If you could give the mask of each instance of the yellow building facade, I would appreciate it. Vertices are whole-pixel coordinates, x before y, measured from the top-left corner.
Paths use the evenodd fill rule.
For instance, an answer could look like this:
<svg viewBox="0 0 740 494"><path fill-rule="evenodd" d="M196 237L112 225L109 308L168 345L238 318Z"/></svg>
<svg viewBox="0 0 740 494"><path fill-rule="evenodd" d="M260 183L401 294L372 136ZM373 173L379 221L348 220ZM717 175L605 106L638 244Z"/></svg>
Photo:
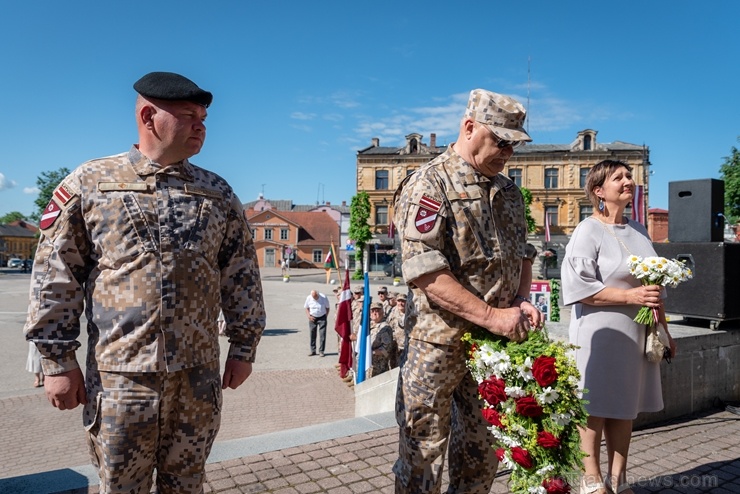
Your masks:
<svg viewBox="0 0 740 494"><path fill-rule="evenodd" d="M503 172L514 180L518 186L527 188L532 194L531 214L537 225L536 234L544 234L545 216L550 218L550 235L569 235L580 221L592 213L592 207L585 195L584 188L586 175L592 166L605 159L621 160L631 166L636 185L643 185L644 197L643 211L647 212L649 192L649 147L617 141L606 143L598 143L596 130L586 129L578 133L570 144L529 144L516 149ZM368 192L372 209L369 223L378 245L393 245L393 240L388 238L392 197L397 187L406 176L446 150L447 145L437 146L435 134L431 134L429 144L424 143L420 134L409 134L406 138L406 145L401 147L382 147L378 139L373 139L370 147L357 151L357 190Z"/></svg>

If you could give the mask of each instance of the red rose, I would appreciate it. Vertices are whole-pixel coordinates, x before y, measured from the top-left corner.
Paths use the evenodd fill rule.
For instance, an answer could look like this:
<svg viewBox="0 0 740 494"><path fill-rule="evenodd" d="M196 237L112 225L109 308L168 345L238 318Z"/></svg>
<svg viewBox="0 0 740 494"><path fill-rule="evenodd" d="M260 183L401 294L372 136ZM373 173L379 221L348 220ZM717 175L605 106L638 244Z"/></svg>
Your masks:
<svg viewBox="0 0 740 494"><path fill-rule="evenodd" d="M516 405L516 412L524 416L533 417L537 417L542 415L543 411L542 407L538 404L535 398L531 396L527 396L519 398L515 399Z"/></svg>
<svg viewBox="0 0 740 494"><path fill-rule="evenodd" d="M555 366L556 359L553 357L541 356L534 360L532 367L532 373L537 383L542 387L548 386L557 380L558 375Z"/></svg>
<svg viewBox="0 0 740 494"><path fill-rule="evenodd" d="M478 390L480 394L491 406L495 406L499 403L507 400L507 396L505 392L505 383L502 379L495 378L488 379L479 384Z"/></svg>
<svg viewBox="0 0 740 494"><path fill-rule="evenodd" d="M530 469L533 465L533 461L531 456L528 451L520 447L511 447L511 454L512 458L515 462L521 466L526 469Z"/></svg>
<svg viewBox="0 0 740 494"><path fill-rule="evenodd" d="M557 478L545 479L542 484L548 494L568 494L571 492L571 488L569 484L562 478L556 477Z"/></svg>
<svg viewBox="0 0 740 494"><path fill-rule="evenodd" d="M500 415L495 409L491 408L484 408L482 412L484 419L491 424L499 428L503 428L503 424L502 424L500 419Z"/></svg>
<svg viewBox="0 0 740 494"><path fill-rule="evenodd" d="M499 461L503 461L503 460L505 456L505 451L503 448L499 448L495 450L496 457L497 457Z"/></svg>
<svg viewBox="0 0 740 494"><path fill-rule="evenodd" d="M559 447L560 443L560 439L551 433L546 431L542 431L538 433L537 444L545 448L555 448Z"/></svg>

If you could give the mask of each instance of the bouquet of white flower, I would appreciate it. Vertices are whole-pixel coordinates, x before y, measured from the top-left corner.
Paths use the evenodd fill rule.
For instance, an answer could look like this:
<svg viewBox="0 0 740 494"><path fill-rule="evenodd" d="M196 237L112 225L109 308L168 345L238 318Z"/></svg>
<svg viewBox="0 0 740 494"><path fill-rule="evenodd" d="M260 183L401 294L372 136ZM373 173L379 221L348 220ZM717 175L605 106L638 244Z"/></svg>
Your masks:
<svg viewBox="0 0 740 494"><path fill-rule="evenodd" d="M628 267L631 274L641 281L642 285L659 285L669 287L676 287L679 283L687 280L693 277L692 271L681 261L674 259L670 260L662 257L653 256L642 258L631 254L627 262ZM643 305L633 321L651 326L657 321L657 311Z"/></svg>

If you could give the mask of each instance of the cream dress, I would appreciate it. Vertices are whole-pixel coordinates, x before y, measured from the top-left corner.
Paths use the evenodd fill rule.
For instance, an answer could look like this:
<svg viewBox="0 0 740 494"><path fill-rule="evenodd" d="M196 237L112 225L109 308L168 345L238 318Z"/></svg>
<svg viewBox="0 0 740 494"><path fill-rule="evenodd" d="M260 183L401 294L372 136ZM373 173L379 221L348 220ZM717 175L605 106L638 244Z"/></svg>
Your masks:
<svg viewBox="0 0 740 494"><path fill-rule="evenodd" d="M629 273L626 261L631 254L643 257L656 255L646 230L641 224L631 221L624 225L607 225L594 218L588 218L577 226L567 246L562 266L562 296L565 305L573 305L569 333L570 342L580 347L575 353L576 362L581 375L580 385L588 390L584 397L590 402L586 407L589 414L598 417L631 420L640 412L653 412L661 410L663 406L659 363L648 363L644 355L646 327L633 321L640 307L636 305L596 306L579 303L583 298L594 295L606 287L629 289L640 286L640 282Z"/></svg>

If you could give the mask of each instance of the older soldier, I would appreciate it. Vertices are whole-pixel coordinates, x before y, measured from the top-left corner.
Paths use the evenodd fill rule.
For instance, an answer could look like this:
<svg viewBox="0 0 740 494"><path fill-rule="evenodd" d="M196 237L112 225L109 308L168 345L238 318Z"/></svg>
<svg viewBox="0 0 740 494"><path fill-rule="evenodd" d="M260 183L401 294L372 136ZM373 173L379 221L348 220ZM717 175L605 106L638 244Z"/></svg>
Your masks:
<svg viewBox="0 0 740 494"><path fill-rule="evenodd" d="M84 163L62 181L40 220L41 237L33 269L30 306L25 331L26 338L36 344L43 356L47 398L62 411L84 404L83 421L89 436L90 453L101 479L100 493L149 493L156 468L158 493L203 493L204 467L221 421L222 389L239 387L250 375L265 322L262 288L253 243L240 201L224 179L189 162L188 158L199 152L207 135L204 123L212 95L181 75L164 72L149 73L134 84L139 143L125 153ZM217 320L222 307L230 346L221 381ZM76 358L83 309L88 331L87 369L85 381Z"/></svg>
<svg viewBox="0 0 740 494"><path fill-rule="evenodd" d="M397 420L400 426L399 457L393 468L396 478L396 493L436 493L440 491L445 449L449 449L449 493L489 493L498 463L492 447L492 437L481 414L482 403L478 396L477 385L465 366L465 350L461 338L465 332L477 326L515 341L524 340L530 327L541 325L541 315L528 301L535 248L526 244L527 228L522 195L513 182L501 173L515 146L531 139L523 129L525 110L519 103L509 97L483 90L472 90L457 140L444 153L408 177L395 194L395 221L401 235L404 278L411 289L406 326L409 331L409 340L400 374L397 398Z"/></svg>
<svg viewBox="0 0 740 494"><path fill-rule="evenodd" d="M377 302L370 305L370 326L369 330L372 354L372 367L368 373L368 377L376 376L397 366L397 348L391 327L386 323L382 304Z"/></svg>

